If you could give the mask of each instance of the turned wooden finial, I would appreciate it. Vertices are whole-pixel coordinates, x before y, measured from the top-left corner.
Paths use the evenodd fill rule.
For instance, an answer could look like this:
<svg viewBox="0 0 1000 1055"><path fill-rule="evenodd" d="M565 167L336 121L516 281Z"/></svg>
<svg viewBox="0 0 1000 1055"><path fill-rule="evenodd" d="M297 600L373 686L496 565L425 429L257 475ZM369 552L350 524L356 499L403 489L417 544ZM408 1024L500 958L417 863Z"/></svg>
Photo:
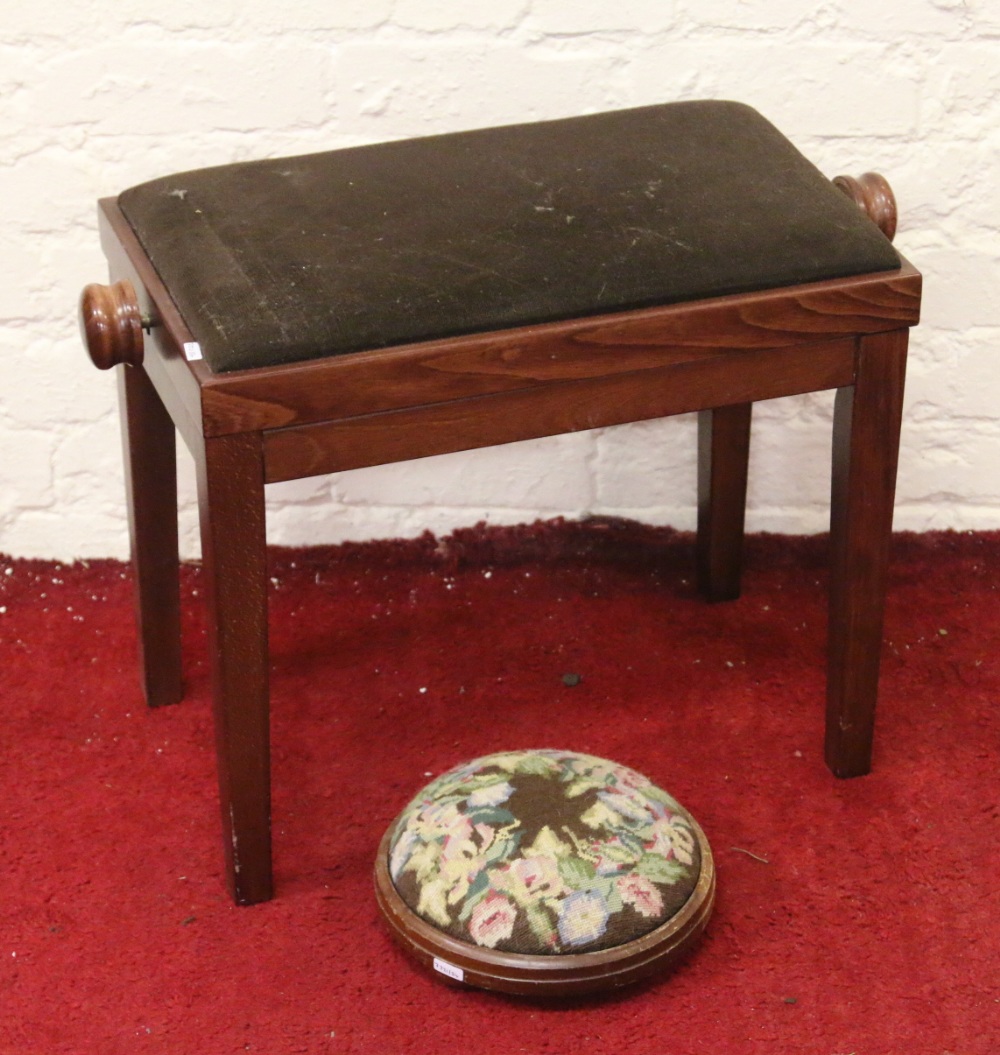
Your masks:
<svg viewBox="0 0 1000 1055"><path fill-rule="evenodd" d="M80 298L80 326L83 339L94 365L103 370L122 363L137 366L143 362L143 319L133 286L129 281L123 280L112 285L92 284L85 287Z"/></svg>
<svg viewBox="0 0 1000 1055"><path fill-rule="evenodd" d="M897 209L895 197L886 179L877 173L868 172L857 178L842 175L835 178L832 182L857 204L882 231L889 240L893 239L897 224Z"/></svg>

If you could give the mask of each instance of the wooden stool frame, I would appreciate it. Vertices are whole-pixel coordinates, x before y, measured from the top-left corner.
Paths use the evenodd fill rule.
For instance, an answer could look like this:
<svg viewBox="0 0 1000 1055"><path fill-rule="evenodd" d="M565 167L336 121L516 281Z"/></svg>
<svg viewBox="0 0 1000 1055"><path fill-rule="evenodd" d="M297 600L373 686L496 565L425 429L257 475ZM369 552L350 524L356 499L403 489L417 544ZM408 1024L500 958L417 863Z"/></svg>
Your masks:
<svg viewBox="0 0 1000 1055"><path fill-rule="evenodd" d="M759 292L427 342L221 375L185 358L184 347L193 338L115 201L107 198L100 207L102 240L114 285L84 291L83 320L92 358L102 368L118 364L142 683L149 706L172 704L182 697L175 430L184 438L196 461L226 868L230 890L240 905L272 897L265 483L690 412L699 412L697 565L700 590L712 602L738 597L752 402L836 388L833 448L826 761L838 777L860 776L870 768L908 333L918 320L922 280L914 267ZM855 200L874 215L860 190Z"/></svg>

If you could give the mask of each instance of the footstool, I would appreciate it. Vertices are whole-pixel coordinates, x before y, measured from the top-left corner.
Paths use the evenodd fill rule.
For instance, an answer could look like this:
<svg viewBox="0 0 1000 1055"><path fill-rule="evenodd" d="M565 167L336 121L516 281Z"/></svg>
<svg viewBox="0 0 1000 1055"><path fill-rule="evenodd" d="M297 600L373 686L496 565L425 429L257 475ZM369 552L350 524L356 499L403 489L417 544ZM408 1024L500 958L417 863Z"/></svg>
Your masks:
<svg viewBox="0 0 1000 1055"><path fill-rule="evenodd" d="M375 868L377 902L393 936L407 952L446 981L522 995L564 996L621 986L669 969L691 950L711 916L716 888L712 854L700 826L672 797L641 774L608 760L565 750L530 750L493 754L456 767L426 786L397 818L382 840Z"/></svg>
<svg viewBox="0 0 1000 1055"><path fill-rule="evenodd" d="M239 904L261 901L272 895L265 484L284 480L694 411L699 413L697 577L710 601L738 596L752 402L835 388L826 758L838 776L862 775L870 766L908 328L919 319L920 276L888 242L896 220L891 192L877 175L829 182L765 118L739 103L680 103L204 169L155 180L100 203L100 226L113 284L85 289L80 314L92 361L119 374L143 688L152 707L182 698L174 434L180 432L197 467L222 819L229 886Z"/></svg>

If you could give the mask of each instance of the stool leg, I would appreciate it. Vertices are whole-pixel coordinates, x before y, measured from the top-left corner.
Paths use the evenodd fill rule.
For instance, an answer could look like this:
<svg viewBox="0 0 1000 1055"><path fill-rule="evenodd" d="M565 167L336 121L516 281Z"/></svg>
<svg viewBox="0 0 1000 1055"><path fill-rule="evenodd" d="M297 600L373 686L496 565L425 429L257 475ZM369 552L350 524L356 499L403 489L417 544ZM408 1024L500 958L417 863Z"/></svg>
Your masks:
<svg viewBox="0 0 1000 1055"><path fill-rule="evenodd" d="M270 787L266 543L262 452L259 434L248 433L207 439L197 458L202 544L208 608L208 623L223 840L229 889L237 904L250 904L270 899L272 890L270 818Z"/></svg>
<svg viewBox="0 0 1000 1055"><path fill-rule="evenodd" d="M740 596L747 479L752 402L701 411L698 416L698 483L697 572L699 590L706 599L713 602L736 599Z"/></svg>
<svg viewBox="0 0 1000 1055"><path fill-rule="evenodd" d="M174 424L142 367L119 366L119 394L133 572L135 581L135 607L142 690L150 707L176 703L182 697L176 461L176 437Z"/></svg>
<svg viewBox="0 0 1000 1055"><path fill-rule="evenodd" d="M835 402L831 521L831 565L826 742L826 761L835 776L846 777L862 775L870 771L882 638L883 615L892 522L908 335L905 329L860 339L854 386L838 390Z"/></svg>

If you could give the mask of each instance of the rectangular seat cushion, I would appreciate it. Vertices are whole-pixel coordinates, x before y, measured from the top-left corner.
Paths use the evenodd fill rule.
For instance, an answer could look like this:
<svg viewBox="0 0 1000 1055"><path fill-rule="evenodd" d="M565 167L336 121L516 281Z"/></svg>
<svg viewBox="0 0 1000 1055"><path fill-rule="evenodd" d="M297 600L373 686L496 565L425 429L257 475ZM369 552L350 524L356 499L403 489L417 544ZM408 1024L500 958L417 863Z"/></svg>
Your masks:
<svg viewBox="0 0 1000 1055"><path fill-rule="evenodd" d="M438 338L686 301L897 268L900 260L878 228L757 112L741 103L705 101L671 104L202 169L154 180L120 194L119 203L214 372L223 372L306 360Z"/></svg>

